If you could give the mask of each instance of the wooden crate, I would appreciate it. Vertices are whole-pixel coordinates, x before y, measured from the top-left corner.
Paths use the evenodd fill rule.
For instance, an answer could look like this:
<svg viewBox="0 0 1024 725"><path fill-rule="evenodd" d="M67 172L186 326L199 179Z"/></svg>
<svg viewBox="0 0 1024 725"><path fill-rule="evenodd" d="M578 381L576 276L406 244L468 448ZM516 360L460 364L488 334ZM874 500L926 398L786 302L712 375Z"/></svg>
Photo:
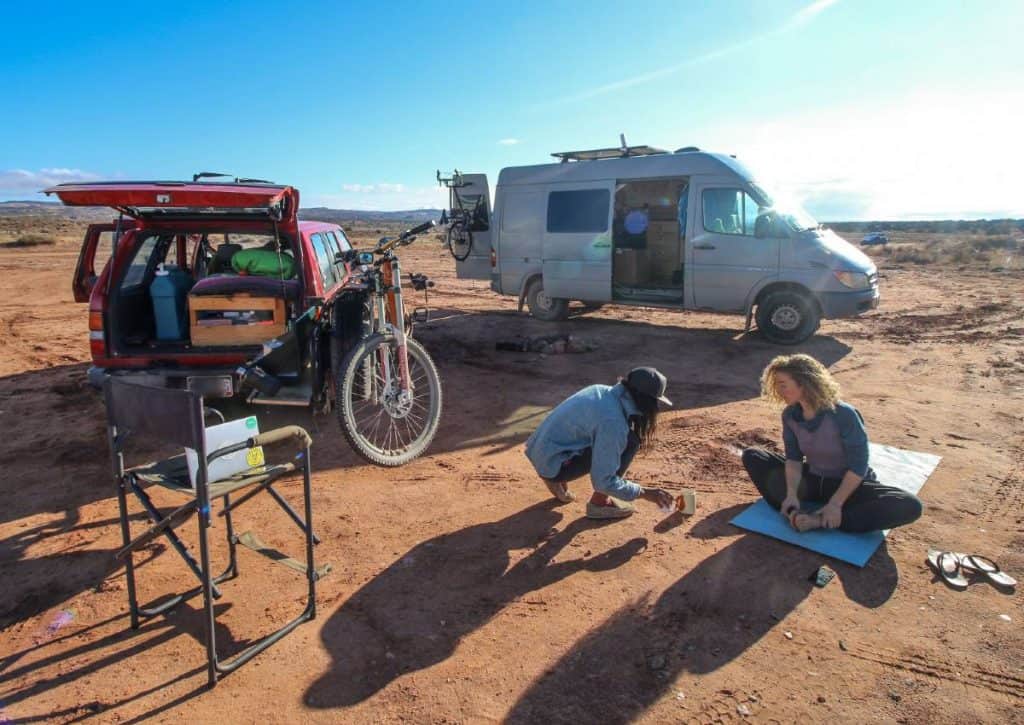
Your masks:
<svg viewBox="0 0 1024 725"><path fill-rule="evenodd" d="M246 294L234 294L232 295L206 295L189 297L190 336L192 345L201 347L210 346L235 346L260 344L270 339L281 335L286 331L285 300L266 297L257 297ZM230 311L272 311L272 321L265 321L249 324L238 324L215 326L198 325L199 312L219 312Z"/></svg>

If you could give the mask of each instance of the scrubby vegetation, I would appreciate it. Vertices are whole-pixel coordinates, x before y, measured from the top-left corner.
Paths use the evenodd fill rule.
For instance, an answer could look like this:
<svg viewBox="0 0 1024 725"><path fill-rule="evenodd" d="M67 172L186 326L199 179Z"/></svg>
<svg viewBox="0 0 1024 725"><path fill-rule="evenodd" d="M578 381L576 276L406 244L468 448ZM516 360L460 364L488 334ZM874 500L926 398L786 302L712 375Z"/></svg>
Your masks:
<svg viewBox="0 0 1024 725"><path fill-rule="evenodd" d="M55 240L46 235L34 233L23 234L13 240L4 242L0 242L0 247L15 248L20 248L40 246L52 246L56 244Z"/></svg>

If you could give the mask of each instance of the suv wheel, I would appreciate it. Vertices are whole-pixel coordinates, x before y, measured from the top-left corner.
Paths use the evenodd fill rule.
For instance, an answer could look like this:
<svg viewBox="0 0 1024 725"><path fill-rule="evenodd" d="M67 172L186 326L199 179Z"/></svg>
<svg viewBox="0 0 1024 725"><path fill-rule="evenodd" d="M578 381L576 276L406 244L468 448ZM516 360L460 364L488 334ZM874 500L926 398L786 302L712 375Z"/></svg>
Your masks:
<svg viewBox="0 0 1024 725"><path fill-rule="evenodd" d="M819 326L820 317L814 302L802 293L789 290L781 290L769 294L759 303L756 316L758 328L766 339L777 344L798 344L812 335Z"/></svg>
<svg viewBox="0 0 1024 725"><path fill-rule="evenodd" d="M530 285L527 292L527 304L533 317L547 321L565 320L568 315L568 300L550 297L545 293L541 279L535 279Z"/></svg>

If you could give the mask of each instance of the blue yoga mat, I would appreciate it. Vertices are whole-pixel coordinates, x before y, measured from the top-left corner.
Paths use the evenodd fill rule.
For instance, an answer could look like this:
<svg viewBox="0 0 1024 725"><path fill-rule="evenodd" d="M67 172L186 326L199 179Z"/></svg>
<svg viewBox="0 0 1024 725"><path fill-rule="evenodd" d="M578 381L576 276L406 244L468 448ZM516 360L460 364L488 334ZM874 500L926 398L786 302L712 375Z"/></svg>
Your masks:
<svg viewBox="0 0 1024 725"><path fill-rule="evenodd" d="M863 567L887 535L888 531L853 534L835 530L815 530L800 534L792 528L784 516L762 499L733 518L731 523L741 528L762 534ZM917 494L941 460L940 456L870 443L870 462L880 482Z"/></svg>

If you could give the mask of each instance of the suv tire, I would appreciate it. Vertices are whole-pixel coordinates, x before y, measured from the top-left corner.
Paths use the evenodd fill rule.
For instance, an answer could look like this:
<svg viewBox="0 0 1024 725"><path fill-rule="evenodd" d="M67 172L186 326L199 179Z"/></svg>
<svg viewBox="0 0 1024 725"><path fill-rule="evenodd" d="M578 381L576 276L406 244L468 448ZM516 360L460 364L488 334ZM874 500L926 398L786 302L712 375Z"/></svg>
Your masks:
<svg viewBox="0 0 1024 725"><path fill-rule="evenodd" d="M758 327L764 337L771 342L778 344L793 345L804 341L816 331L820 322L820 316L814 301L806 294L791 290L781 290L768 294L758 305L756 319Z"/></svg>
<svg viewBox="0 0 1024 725"><path fill-rule="evenodd" d="M526 299L531 315L536 318L547 321L555 321L567 319L568 314L568 300L559 298L548 297L544 291L542 280L538 278L532 281L528 288Z"/></svg>

